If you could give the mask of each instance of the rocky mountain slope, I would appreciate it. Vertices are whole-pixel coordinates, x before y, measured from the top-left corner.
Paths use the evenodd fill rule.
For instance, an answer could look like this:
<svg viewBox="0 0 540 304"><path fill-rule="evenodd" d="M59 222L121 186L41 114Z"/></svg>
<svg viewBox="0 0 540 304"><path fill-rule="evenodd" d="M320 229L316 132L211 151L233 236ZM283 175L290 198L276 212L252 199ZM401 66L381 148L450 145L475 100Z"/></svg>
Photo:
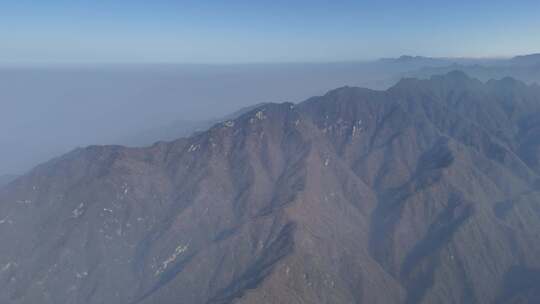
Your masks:
<svg viewBox="0 0 540 304"><path fill-rule="evenodd" d="M114 146L94 146L74 151L38 167L0 191L0 297L0 303L172 303L539 303L540 291L540 89L511 79L481 83L458 71L426 80L405 79L385 92L345 86L299 104L267 104L192 137L141 148Z"/></svg>

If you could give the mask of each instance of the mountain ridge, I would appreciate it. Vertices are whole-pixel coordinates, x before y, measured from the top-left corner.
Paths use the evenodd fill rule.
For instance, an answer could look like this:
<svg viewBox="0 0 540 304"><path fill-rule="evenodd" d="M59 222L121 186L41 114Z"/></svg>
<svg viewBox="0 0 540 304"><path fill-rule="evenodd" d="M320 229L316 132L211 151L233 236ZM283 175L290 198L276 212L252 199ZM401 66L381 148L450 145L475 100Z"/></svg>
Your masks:
<svg viewBox="0 0 540 304"><path fill-rule="evenodd" d="M179 299L191 303L515 303L536 303L540 286L533 282L521 286L514 283L537 277L540 272L538 239L540 235L539 123L534 114L540 112L540 94L537 88L507 79L482 83L459 71L425 80L405 79L385 92L345 86L299 103L266 104L190 137L141 148L114 146L93 146L73 151L41 166L0 191L0 214L4 214L0 239L17 245L0 249L0 300L15 303L31 303L40 297L42 303L177 303Z"/></svg>

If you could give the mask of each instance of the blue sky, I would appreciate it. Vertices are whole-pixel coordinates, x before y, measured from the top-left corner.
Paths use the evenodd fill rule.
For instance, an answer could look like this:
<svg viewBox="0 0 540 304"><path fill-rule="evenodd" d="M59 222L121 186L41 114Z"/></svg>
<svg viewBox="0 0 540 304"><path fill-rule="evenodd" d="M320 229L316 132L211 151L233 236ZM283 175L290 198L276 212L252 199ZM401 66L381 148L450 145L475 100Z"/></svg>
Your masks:
<svg viewBox="0 0 540 304"><path fill-rule="evenodd" d="M540 0L505 1L501 0L484 1L458 0L451 1L425 0L392 1L382 0L377 1L267 0L178 1L166 0L49 0L45 1L13 0L0 0L0 63L5 64L112 62L124 63L137 62L220 63L336 61L363 60L407 54L432 56L491 57L540 52Z"/></svg>

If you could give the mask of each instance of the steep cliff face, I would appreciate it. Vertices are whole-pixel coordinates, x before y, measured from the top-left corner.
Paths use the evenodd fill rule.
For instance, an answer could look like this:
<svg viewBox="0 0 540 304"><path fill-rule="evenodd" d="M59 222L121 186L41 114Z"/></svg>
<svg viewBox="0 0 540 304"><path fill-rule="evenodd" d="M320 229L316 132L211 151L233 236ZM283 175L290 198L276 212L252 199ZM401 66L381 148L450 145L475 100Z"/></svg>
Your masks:
<svg viewBox="0 0 540 304"><path fill-rule="evenodd" d="M298 104L266 104L235 119L220 124L190 138L158 143L148 148L92 147L77 150L38 167L0 191L0 302L5 303L435 303L538 303L540 292L540 89L507 79L482 83L455 72L428 80L404 80L386 92L344 87Z"/></svg>

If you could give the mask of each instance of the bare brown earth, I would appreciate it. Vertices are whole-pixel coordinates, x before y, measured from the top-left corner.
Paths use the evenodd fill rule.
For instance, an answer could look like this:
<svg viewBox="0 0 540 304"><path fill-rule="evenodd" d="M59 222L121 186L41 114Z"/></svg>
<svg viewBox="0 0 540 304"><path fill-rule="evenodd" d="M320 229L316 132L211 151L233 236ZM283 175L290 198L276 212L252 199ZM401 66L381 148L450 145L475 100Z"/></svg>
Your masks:
<svg viewBox="0 0 540 304"><path fill-rule="evenodd" d="M405 79L386 92L344 87L298 104L268 104L192 137L171 142L161 142L147 148L126 148L118 146L95 146L77 150L37 167L0 191L0 303L89 303L163 304L280 303L540 303L540 89L511 79L481 83L457 71L425 80Z"/></svg>

